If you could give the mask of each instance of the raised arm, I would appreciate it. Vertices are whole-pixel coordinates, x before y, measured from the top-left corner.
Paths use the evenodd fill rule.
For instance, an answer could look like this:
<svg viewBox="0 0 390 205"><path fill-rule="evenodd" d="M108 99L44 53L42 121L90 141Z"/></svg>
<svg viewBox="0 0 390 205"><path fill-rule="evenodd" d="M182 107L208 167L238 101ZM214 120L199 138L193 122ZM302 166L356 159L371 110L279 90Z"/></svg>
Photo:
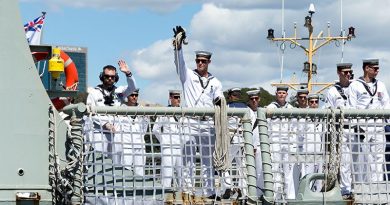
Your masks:
<svg viewBox="0 0 390 205"><path fill-rule="evenodd" d="M179 50L175 50L175 61L176 71L179 76L180 79L182 83L184 83L186 79L187 71L185 64L184 58L183 57L183 53L181 49Z"/></svg>
<svg viewBox="0 0 390 205"><path fill-rule="evenodd" d="M176 26L176 28L173 28L174 35L173 38L173 44L175 52L175 61L176 71L179 76L182 83L184 83L186 79L187 71L184 60L183 56L182 45L184 44L186 45L187 44L186 39L186 34L184 29L180 26Z"/></svg>
<svg viewBox="0 0 390 205"><path fill-rule="evenodd" d="M132 74L127 64L124 60L119 60L118 63L119 67L121 71L122 72L126 75L127 87L122 93L124 98L125 98L133 92L137 88L135 79Z"/></svg>

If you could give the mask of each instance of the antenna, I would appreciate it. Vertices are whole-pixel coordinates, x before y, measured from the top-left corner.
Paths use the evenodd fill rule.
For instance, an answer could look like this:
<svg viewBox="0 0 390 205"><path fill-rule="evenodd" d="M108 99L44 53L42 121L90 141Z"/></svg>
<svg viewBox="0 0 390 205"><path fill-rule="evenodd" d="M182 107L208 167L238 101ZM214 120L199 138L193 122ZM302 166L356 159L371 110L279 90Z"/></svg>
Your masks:
<svg viewBox="0 0 390 205"><path fill-rule="evenodd" d="M281 68L280 78L280 82L283 82L283 78L284 62L284 57L285 45L286 44L282 43L281 48L282 52L281 61L281 66L280 70ZM285 38L285 34L284 21L284 0L282 0L282 34L283 38Z"/></svg>
<svg viewBox="0 0 390 205"><path fill-rule="evenodd" d="M309 7L308 13L309 13L311 17L315 12L315 8L313 3L311 3Z"/></svg>
<svg viewBox="0 0 390 205"><path fill-rule="evenodd" d="M345 35L345 31L343 31L343 1L341 0L340 3L340 33L341 31L340 35L344 36ZM343 38L341 48L341 61L339 62L343 63L344 53L345 40Z"/></svg>
<svg viewBox="0 0 390 205"><path fill-rule="evenodd" d="M328 23L328 36L322 36L322 31L316 38L313 34L314 28L312 22L312 18L315 11L314 4L310 4L308 12L310 14L305 17L305 22L304 26L308 29L309 37L301 38L296 36L296 30L293 37L289 37L275 38L273 34L274 29L270 28L268 31L267 39L273 41L283 41L283 45L287 40L291 43L290 48L294 48L297 46L303 49L307 57L307 62L304 63L304 70L307 75L307 87L310 93L312 90L312 86L325 86L315 93L318 93L334 84L332 83L313 83L313 77L317 72L317 68L313 61L313 57L320 48L328 44L333 41L339 44L339 41L348 41L355 37L355 27L349 27L348 35L343 34L334 37L330 35L330 27ZM300 86L298 85L291 83L281 83L277 84L273 83L272 86L279 85L286 85L296 90L295 86ZM302 41L308 41L308 46L306 47L299 42ZM318 46L317 41L320 41Z"/></svg>

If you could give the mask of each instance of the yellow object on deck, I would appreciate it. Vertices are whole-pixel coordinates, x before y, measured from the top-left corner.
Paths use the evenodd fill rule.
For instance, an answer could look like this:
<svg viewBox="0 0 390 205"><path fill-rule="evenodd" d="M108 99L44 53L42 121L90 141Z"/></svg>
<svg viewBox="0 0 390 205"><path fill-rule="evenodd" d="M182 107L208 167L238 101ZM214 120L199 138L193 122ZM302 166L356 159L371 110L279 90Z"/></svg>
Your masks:
<svg viewBox="0 0 390 205"><path fill-rule="evenodd" d="M64 62L60 55L61 50L58 48L53 48L53 55L51 59L49 61L49 66L48 71L50 72L53 79L56 80L59 78L61 73L64 72Z"/></svg>

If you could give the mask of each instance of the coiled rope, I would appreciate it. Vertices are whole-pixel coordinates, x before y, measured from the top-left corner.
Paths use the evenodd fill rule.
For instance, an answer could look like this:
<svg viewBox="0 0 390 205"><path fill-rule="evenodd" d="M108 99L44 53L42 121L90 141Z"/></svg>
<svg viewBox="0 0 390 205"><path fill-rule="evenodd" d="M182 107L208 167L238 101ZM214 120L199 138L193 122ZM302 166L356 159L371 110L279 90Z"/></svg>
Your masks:
<svg viewBox="0 0 390 205"><path fill-rule="evenodd" d="M219 106L215 106L215 134L216 132L215 149L213 155L214 166L217 171L221 171L223 172L229 169L231 165L231 161L229 158L229 147L231 138L227 125L228 125L227 116L227 107L225 98L221 98L221 105Z"/></svg>

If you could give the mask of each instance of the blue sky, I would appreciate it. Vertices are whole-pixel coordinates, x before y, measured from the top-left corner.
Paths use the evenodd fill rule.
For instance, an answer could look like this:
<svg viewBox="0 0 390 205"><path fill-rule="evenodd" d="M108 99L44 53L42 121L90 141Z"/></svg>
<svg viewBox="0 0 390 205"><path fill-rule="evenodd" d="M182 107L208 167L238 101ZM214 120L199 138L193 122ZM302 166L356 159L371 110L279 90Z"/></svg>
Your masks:
<svg viewBox="0 0 390 205"><path fill-rule="evenodd" d="M210 50L215 54L208 70L221 80L224 90L234 87L262 87L271 92L275 91L269 84L280 81L281 53L276 43L271 43L265 38L269 27L275 28L275 36L281 36L282 14L282 1L266 0L213 0L206 1L194 0L87 0L79 1L57 0L20 0L22 18L25 23L40 15L41 11L46 11L47 15L43 33L43 43L52 44L82 46L88 48L88 86L95 86L99 83L98 75L104 65L116 63L118 59L125 59L134 73L141 91L141 100L166 104L167 93L169 89L180 89L180 84L175 72L173 61L173 51L171 46L172 28L176 25L181 25L187 29L189 45L183 49L188 67L195 68L193 51L200 49ZM346 29L351 25L355 26L357 38L347 43L344 49L344 62L353 62L356 76L361 75L361 59L366 58L380 58L382 67L379 78L384 80L388 87L390 83L383 76L390 74L389 50L390 42L384 39L390 36L390 13L390 2L386 0L369 1L359 0L343 0L343 28ZM327 22L331 22L331 32L333 36L340 34L341 1L327 0L297 1L285 0L284 22L287 37L293 34L293 23L297 22L299 36L304 37L308 33L302 25L310 3L314 3L316 8L313 20L316 36L322 29L326 35ZM337 79L335 65L341 61L341 47L336 47L334 42L319 50L314 59L319 68L319 74L314 78L314 82L332 82ZM290 81L293 72L297 73L296 78L298 82L306 80L300 73L306 58L300 48L290 49L288 43L284 58L283 82ZM124 85L123 76L118 85Z"/></svg>

